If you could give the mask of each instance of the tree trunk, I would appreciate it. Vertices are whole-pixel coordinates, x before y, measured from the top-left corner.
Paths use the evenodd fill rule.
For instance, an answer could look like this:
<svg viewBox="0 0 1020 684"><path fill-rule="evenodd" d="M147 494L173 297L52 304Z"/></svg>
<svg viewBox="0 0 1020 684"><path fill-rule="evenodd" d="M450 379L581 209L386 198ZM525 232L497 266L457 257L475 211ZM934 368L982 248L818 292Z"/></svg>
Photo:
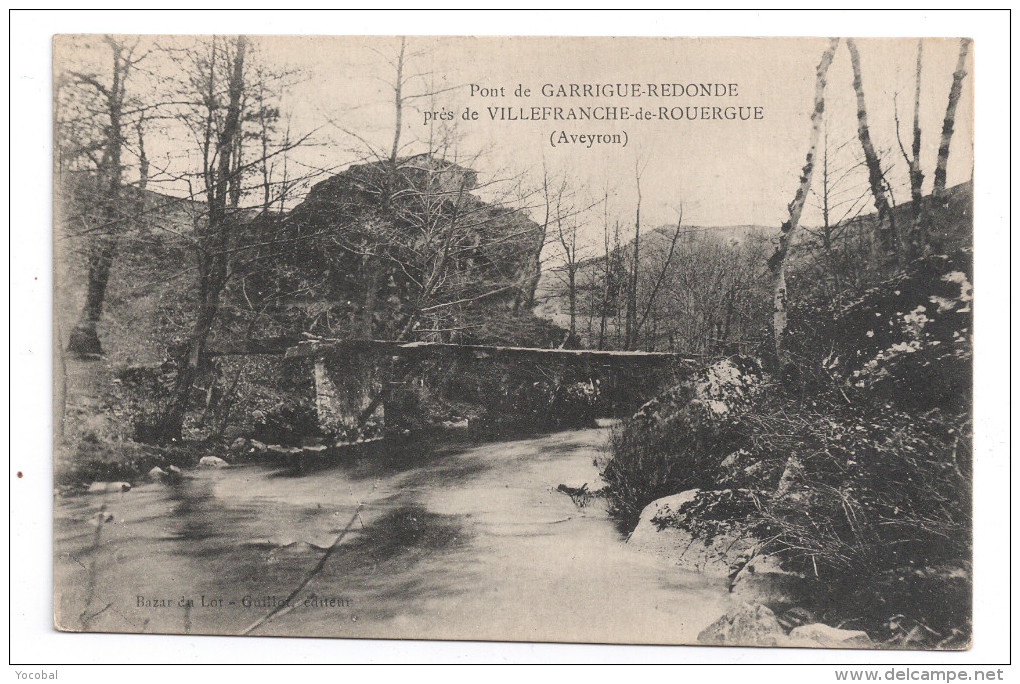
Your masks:
<svg viewBox="0 0 1020 684"><path fill-rule="evenodd" d="M605 349L607 322L609 307L611 279L611 271L615 253L611 252L608 221L608 188L603 197L603 231L605 258L605 267L603 273L602 293L600 305L600 325L597 349L601 351Z"/></svg>
<svg viewBox="0 0 1020 684"><path fill-rule="evenodd" d="M396 66L396 78L394 86L395 122L394 136L391 150L390 159L391 164L395 165L399 154L399 143L401 135L403 99L402 94L404 60L406 45L406 38L402 36L399 55Z"/></svg>
<svg viewBox="0 0 1020 684"><path fill-rule="evenodd" d="M827 72L832 62L839 38L832 38L816 69L816 77L814 107L811 116L811 130L809 147L796 194L788 206L789 218L783 223L775 252L769 260L768 265L773 275L774 307L773 325L774 339L774 349L777 361L783 361L783 338L787 325L787 289L785 275L785 264L792 238L798 226L810 187L819 140L824 110L824 96Z"/></svg>
<svg viewBox="0 0 1020 684"><path fill-rule="evenodd" d="M847 39L847 45L850 55L853 72L853 87L856 95L857 105L858 134L864 154L866 166L868 170L869 182L877 213L878 224L876 228L880 247L886 258L895 257L898 249L896 231L884 183L884 175L881 168L881 163L871 139L861 73L859 52L853 39Z"/></svg>
<svg viewBox="0 0 1020 684"><path fill-rule="evenodd" d="M543 164L543 194L545 201L545 217L537 235L535 247L531 255L531 262L528 267L528 275L523 290L515 300L514 311L530 311L534 308L537 289L541 276L541 255L547 240L549 223L551 218L551 209L547 168Z"/></svg>
<svg viewBox="0 0 1020 684"><path fill-rule="evenodd" d="M218 294L209 292L204 299L189 339L186 356L178 360L178 371L172 395L167 409L156 428L156 432L152 437L158 442L179 441L182 436L183 423L189 406L192 389L199 376L202 362L206 349L206 344L219 308Z"/></svg>
<svg viewBox="0 0 1020 684"><path fill-rule="evenodd" d="M98 325L101 319L104 301L117 244L115 236L97 236L95 245L90 251L86 298L77 322L69 335L67 351L77 358L97 358L103 353L98 331Z"/></svg>
<svg viewBox="0 0 1020 684"><path fill-rule="evenodd" d="M145 135L145 118L140 118L136 123L136 127L138 143L139 171L139 176L138 187L140 191L139 196L143 197L145 189L146 191L150 173L150 162L147 156L144 139ZM142 203L144 210L144 201Z"/></svg>
<svg viewBox="0 0 1020 684"><path fill-rule="evenodd" d="M934 176L934 182L932 194L933 200L939 205L945 205L946 199L947 167L951 141L954 130L956 110L962 92L962 82L966 74L966 61L969 49L970 40L964 37L961 41L958 59L949 95L947 108L942 130L941 139Z"/></svg>
<svg viewBox="0 0 1020 684"><path fill-rule="evenodd" d="M912 222L908 242L911 259L924 252L927 244L927 228L925 218L925 209L923 205L923 185L924 175L921 169L920 160L922 132L920 126L920 109L923 47L923 39L918 39L916 63L911 155L908 161L912 206Z"/></svg>
<svg viewBox="0 0 1020 684"><path fill-rule="evenodd" d="M79 358L94 358L103 354L98 331L110 273L119 237L121 214L120 200L122 180L121 153L123 141L121 122L125 95L125 81L129 67L122 45L108 38L113 57L113 69L112 82L108 88L96 87L105 96L107 113L109 120L99 174L102 210L100 219L102 223L89 254L89 268L86 298L78 320L68 339L68 352Z"/></svg>
<svg viewBox="0 0 1020 684"><path fill-rule="evenodd" d="M573 342L576 338L576 268L573 263L568 266L568 276L569 316L569 339Z"/></svg>
<svg viewBox="0 0 1020 684"><path fill-rule="evenodd" d="M635 232L633 252L633 265L628 292L625 326L625 349L630 350L634 349L637 331L637 291L639 267L640 245L640 215L642 198L640 182L640 172L636 171L637 201L635 219Z"/></svg>
<svg viewBox="0 0 1020 684"><path fill-rule="evenodd" d="M374 339L374 325L379 279L378 270L370 255L366 255L362 258L363 279L365 290L360 336L364 339L369 340Z"/></svg>
<svg viewBox="0 0 1020 684"><path fill-rule="evenodd" d="M207 225L199 236L198 267L200 298L199 311L188 339L186 357L179 362L177 377L170 401L156 428L155 438L160 441L177 440L181 438L184 419L189 407L192 388L198 377L205 354L207 342L220 308L220 297L228 278L228 256L229 234L234 218L227 214L227 201L235 205L239 196L237 189L240 185L240 171L237 165L237 138L239 138L244 84L245 36L236 38L235 52L228 87L228 102L222 130L215 141L217 163L215 169L205 168L206 190L209 201Z"/></svg>

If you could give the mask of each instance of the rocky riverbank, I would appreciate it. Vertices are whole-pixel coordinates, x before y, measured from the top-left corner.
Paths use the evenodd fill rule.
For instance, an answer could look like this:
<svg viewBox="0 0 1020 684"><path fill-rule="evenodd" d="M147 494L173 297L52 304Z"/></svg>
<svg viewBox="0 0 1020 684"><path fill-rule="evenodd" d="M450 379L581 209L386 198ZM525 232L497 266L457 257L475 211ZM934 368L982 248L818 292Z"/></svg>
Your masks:
<svg viewBox="0 0 1020 684"><path fill-rule="evenodd" d="M723 358L645 405L615 432L602 470L613 511L631 532L628 544L667 559L680 569L725 579L734 598L744 602L700 635L704 643L960 649L970 644L971 587L970 454L971 274L969 253L920 259L900 274L837 311L801 310L790 341L798 362L777 367L750 356Z"/></svg>

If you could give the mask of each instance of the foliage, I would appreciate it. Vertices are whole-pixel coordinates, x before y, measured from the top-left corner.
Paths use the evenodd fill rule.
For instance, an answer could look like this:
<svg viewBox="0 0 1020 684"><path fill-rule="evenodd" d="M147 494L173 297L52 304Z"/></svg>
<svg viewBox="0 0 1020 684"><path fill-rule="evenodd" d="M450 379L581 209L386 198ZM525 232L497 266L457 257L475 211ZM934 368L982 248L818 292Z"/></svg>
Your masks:
<svg viewBox="0 0 1020 684"><path fill-rule="evenodd" d="M612 511L627 524L635 523L643 508L657 498L689 489L709 487L714 484L719 464L727 455L741 448L737 408L754 394L753 383L744 380L758 377L760 369L754 361L738 357L720 363L697 374L643 406L635 416L612 430L609 449L612 457L603 464L602 477L607 483L607 493Z"/></svg>
<svg viewBox="0 0 1020 684"><path fill-rule="evenodd" d="M617 516L632 524L650 501L688 489L753 492L753 506L686 510L658 524L678 526L697 534L710 535L717 525L737 524L761 538L763 552L776 554L788 569L802 573L832 591L826 609L843 616L854 613L846 598L891 575L904 591L889 593L889 602L870 605L870 627L897 611L922 621L944 637L961 626L968 610L955 579L928 583L927 577L951 574L971 557L972 428L969 399L972 336L969 252L929 257L912 263L903 272L837 307L821 293L796 303L789 345L794 360L781 373L714 414L703 411L706 397L696 392L698 376L663 395L613 432L610 459L602 466L609 499Z"/></svg>

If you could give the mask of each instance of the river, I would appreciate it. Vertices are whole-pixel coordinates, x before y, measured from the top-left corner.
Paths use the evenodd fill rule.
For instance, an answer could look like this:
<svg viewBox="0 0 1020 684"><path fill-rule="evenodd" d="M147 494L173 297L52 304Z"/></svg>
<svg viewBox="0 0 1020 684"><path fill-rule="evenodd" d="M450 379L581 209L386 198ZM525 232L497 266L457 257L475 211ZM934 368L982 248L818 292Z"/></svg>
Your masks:
<svg viewBox="0 0 1020 684"><path fill-rule="evenodd" d="M692 643L699 632L727 609L724 581L682 572L657 557L630 549L598 498L583 507L556 490L557 484L600 486L594 461L609 433L604 427L491 443L423 445L302 470L253 465L195 471L180 485L144 484L125 492L58 498L55 504L55 612L60 628L87 631L587 642Z"/></svg>

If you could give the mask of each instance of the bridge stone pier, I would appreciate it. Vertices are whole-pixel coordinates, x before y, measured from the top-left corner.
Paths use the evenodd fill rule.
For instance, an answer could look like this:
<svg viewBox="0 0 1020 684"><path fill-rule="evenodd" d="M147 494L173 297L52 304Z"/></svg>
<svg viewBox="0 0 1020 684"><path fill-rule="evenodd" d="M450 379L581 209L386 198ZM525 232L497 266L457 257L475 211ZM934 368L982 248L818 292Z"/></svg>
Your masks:
<svg viewBox="0 0 1020 684"><path fill-rule="evenodd" d="M385 401L372 402L383 392L383 372L377 354L370 350L347 349L314 358L313 375L316 396L315 405L320 427L325 433L334 435L353 434L363 429L372 432L385 425Z"/></svg>
<svg viewBox="0 0 1020 684"><path fill-rule="evenodd" d="M412 385L423 382L414 371L425 361L462 370L483 363L501 379L498 385L504 389L522 377L539 377L556 386L564 378L582 379L593 387L621 374L637 375L643 392L653 395L678 371L691 370L698 363L689 355L656 352L547 349L421 342L408 343L367 340L310 340L286 349L285 358L312 361L317 415L322 431L344 442L379 435L387 421L387 405L392 398Z"/></svg>

